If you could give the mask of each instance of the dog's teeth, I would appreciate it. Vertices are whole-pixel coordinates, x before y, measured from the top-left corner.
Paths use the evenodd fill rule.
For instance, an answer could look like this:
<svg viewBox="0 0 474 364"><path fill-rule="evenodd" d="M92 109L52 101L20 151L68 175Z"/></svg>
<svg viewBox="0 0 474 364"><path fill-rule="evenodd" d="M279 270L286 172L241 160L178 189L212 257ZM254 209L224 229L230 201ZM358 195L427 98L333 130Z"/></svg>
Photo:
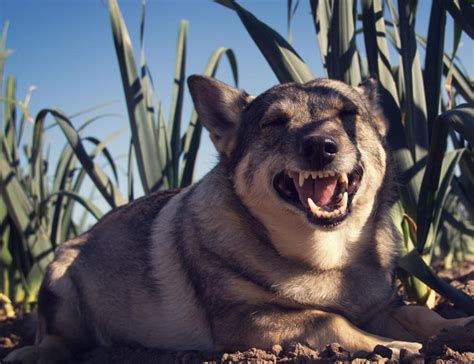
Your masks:
<svg viewBox="0 0 474 364"><path fill-rule="evenodd" d="M338 179L340 183L347 187L348 185L348 177L346 173L342 173L339 177L339 179Z"/></svg>
<svg viewBox="0 0 474 364"><path fill-rule="evenodd" d="M305 179L309 178L309 177L311 174L311 172L309 171L305 171L304 173L304 177Z"/></svg>
<svg viewBox="0 0 474 364"><path fill-rule="evenodd" d="M311 175L313 179L316 179L318 177L318 173L315 171L313 171L312 173L311 171Z"/></svg>
<svg viewBox="0 0 474 364"><path fill-rule="evenodd" d="M328 175L331 176L335 176L335 171L328 171Z"/></svg>
<svg viewBox="0 0 474 364"><path fill-rule="evenodd" d="M298 184L299 182L299 187L302 187L304 184L305 177L304 179L304 174L301 170L299 173L299 179Z"/></svg>
<svg viewBox="0 0 474 364"><path fill-rule="evenodd" d="M348 193L346 192L344 192L342 200L340 209L342 213L343 212L346 210L348 201Z"/></svg>
<svg viewBox="0 0 474 364"><path fill-rule="evenodd" d="M311 198L308 198L307 201L311 211L313 214L314 215L319 216L320 208L315 204Z"/></svg>

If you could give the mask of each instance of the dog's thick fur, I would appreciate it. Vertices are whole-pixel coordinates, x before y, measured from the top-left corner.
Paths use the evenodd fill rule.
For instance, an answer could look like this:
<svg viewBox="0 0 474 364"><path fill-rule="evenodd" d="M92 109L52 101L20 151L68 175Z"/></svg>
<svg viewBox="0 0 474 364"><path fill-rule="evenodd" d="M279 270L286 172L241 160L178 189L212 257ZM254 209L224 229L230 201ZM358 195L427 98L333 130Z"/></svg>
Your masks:
<svg viewBox="0 0 474 364"><path fill-rule="evenodd" d="M157 348L212 350L238 350L252 347L269 348L273 345L299 341L316 348L336 341L349 350L371 350L378 344L419 349L417 342L448 326L466 324L467 320L445 320L425 308L397 305L394 273L399 253L399 235L389 216L392 199L393 166L384 143L387 127L376 99L376 82L372 79L355 88L337 81L318 79L305 84L287 84L276 86L256 98L210 78L191 76L188 82L200 120L209 131L220 157L219 164L199 182L185 189L153 194L110 212L89 232L60 246L55 260L49 267L39 294L39 320L36 346L15 351L7 360L40 361L63 360L72 352L100 345L134 343ZM347 214L342 221L315 218L308 207L285 200L275 188L277 175L282 172L322 169L356 175L357 190L350 197ZM320 136L330 138L336 149L324 150L331 155L325 165L302 142Z"/></svg>

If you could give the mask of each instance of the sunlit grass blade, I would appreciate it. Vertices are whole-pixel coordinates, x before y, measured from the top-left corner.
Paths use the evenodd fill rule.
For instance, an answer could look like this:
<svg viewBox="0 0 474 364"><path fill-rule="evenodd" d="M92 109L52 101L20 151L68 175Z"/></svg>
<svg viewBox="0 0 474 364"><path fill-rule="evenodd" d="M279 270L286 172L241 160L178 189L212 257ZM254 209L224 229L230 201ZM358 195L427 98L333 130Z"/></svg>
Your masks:
<svg viewBox="0 0 474 364"><path fill-rule="evenodd" d="M120 192L114 185L102 170L89 156L86 151L77 132L74 128L69 120L61 113L55 110L45 109L39 112L42 113L51 113L56 121L60 126L69 143L74 150L76 155L95 185L109 204L112 207L116 207L126 203Z"/></svg>
<svg viewBox="0 0 474 364"><path fill-rule="evenodd" d="M415 161L421 159L426 153L428 146L428 135L426 106L422 72L416 44L415 30L416 4L413 0L398 0L399 18L399 29L401 44L401 54L405 86L404 90L406 97L406 118L404 122L409 145Z"/></svg>
<svg viewBox="0 0 474 364"><path fill-rule="evenodd" d="M10 152L11 158L13 161L17 161L19 156L18 155L16 139L17 126L16 123L16 106L14 102L9 102L8 100L15 100L16 94L16 78L12 76L8 76L6 83L5 92L5 96L6 102L4 102L4 115L5 127L4 131L7 145ZM0 103L2 103L1 99Z"/></svg>
<svg viewBox="0 0 474 364"><path fill-rule="evenodd" d="M81 205L98 221L103 215L100 209L89 199L84 198L83 196L73 191L67 190L59 191L51 193L45 201L45 203L51 203L52 199L58 196L65 196L73 200Z"/></svg>
<svg viewBox="0 0 474 364"><path fill-rule="evenodd" d="M176 58L174 80L172 92L172 99L170 109L170 114L168 126L168 135L170 135L171 155L170 168L171 166L173 172L172 177L172 187L179 187L179 161L181 153L181 124L183 104L183 100L185 89L185 76L186 54L186 45L188 26L188 22L183 20L180 25L177 44L176 47Z"/></svg>
<svg viewBox="0 0 474 364"><path fill-rule="evenodd" d="M347 0L345 1L335 1L333 4L333 9L329 36L330 50L328 57L333 65L333 74L331 77L341 80L351 85L356 86L361 82L361 78L359 61L357 55L354 18L353 12L354 4L354 0Z"/></svg>
<svg viewBox="0 0 474 364"><path fill-rule="evenodd" d="M298 8L300 1L301 0L296 0L295 4L293 6L293 1L291 0L287 0L287 40L290 45L292 42L291 22Z"/></svg>
<svg viewBox="0 0 474 364"><path fill-rule="evenodd" d="M439 183L443 156L446 150L447 144L447 136L450 127L455 130L472 145L474 145L474 106L467 104L463 104L438 116L433 125L432 137L428 159L419 197L417 223L418 227L417 234L417 250L422 253L432 219L435 203L435 198Z"/></svg>
<svg viewBox="0 0 474 364"><path fill-rule="evenodd" d="M326 76L330 78L333 73L332 69L333 63L328 59L329 43L329 31L331 22L332 10L332 2L329 0L310 0L313 21L315 26L322 62L326 71Z"/></svg>
<svg viewBox="0 0 474 364"><path fill-rule="evenodd" d="M383 15L382 0L364 0L362 3L362 16L365 44L368 60L372 59L371 70L377 77L380 84L380 91L384 114L387 118L390 126L389 133L387 138L393 151L399 170L403 175L413 168L413 159L408 147L405 135L405 130L401 120L401 115L399 95L396 82L393 74L387 38L387 32ZM400 185L401 191L401 196L406 210L412 217L416 208L421 181L414 178L408 178Z"/></svg>
<svg viewBox="0 0 474 364"><path fill-rule="evenodd" d="M42 256L43 258L36 261L42 272L53 257L49 254L43 255L50 250L51 244L42 226L35 226L31 223L34 221L35 214L33 208L27 196L21 183L18 179L13 170L4 158L0 158L0 188L3 200L7 207L9 215L21 235L21 238L26 242L29 253L34 257Z"/></svg>
<svg viewBox="0 0 474 364"><path fill-rule="evenodd" d="M180 183L180 187L185 187L192 183L197 154L200 144L202 129L202 125L198 119L198 116L195 110L193 110L191 120L183 140L183 169ZM214 77L221 59L223 55L226 55L229 61L234 79L235 84L238 85L238 70L235 55L231 49L223 48L217 48L210 57L203 73L204 75Z"/></svg>
<svg viewBox="0 0 474 364"><path fill-rule="evenodd" d="M137 165L142 183L145 193L155 190L163 183L163 171L158 158L158 151L156 145L153 120L149 118L146 101L140 79L138 75L132 46L128 32L121 14L116 0L109 0L109 8L114 42L122 80L128 112L134 146L136 154Z"/></svg>
<svg viewBox="0 0 474 364"><path fill-rule="evenodd" d="M302 83L307 82L315 78L312 72L293 48L280 34L259 20L252 14L232 0L216 0L216 2L236 11L243 24L271 67L280 82L297 82Z"/></svg>
<svg viewBox="0 0 474 364"><path fill-rule="evenodd" d="M91 158L93 158L100 153L102 153L107 161L111 169L117 186L119 186L119 181L118 172L115 160L111 153L106 146L108 144L112 141L118 138L126 129L120 129L107 136L101 140L90 136L82 139L88 141L95 145L94 150L90 153Z"/></svg>

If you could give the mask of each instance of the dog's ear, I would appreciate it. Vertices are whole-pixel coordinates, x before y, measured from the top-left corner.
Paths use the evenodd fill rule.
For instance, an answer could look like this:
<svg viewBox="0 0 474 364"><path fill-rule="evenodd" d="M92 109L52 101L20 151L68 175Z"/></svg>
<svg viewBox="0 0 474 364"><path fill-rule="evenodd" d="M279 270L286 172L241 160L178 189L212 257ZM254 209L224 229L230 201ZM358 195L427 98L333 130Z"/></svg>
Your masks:
<svg viewBox="0 0 474 364"><path fill-rule="evenodd" d="M193 101L201 122L210 131L210 136L218 152L229 157L234 149L235 145L236 134L241 118L241 113L252 98L243 91L232 87L209 77L194 75L188 78L188 85Z"/></svg>
<svg viewBox="0 0 474 364"><path fill-rule="evenodd" d="M371 76L361 83L356 89L363 95L364 95L370 106L371 110L375 116L375 123L378 130L382 137L386 136L389 128L388 123L384 116L380 105L379 96L379 82L375 76Z"/></svg>

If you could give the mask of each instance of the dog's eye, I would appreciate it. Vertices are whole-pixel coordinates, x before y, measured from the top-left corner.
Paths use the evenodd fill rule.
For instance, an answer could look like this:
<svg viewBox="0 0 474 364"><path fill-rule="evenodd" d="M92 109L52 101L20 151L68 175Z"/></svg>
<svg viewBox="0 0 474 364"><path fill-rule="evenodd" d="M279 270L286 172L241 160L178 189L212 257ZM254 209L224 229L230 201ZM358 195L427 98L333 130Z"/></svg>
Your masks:
<svg viewBox="0 0 474 364"><path fill-rule="evenodd" d="M284 126L288 123L288 119L285 117L281 116L279 117L264 119L261 122L261 128L265 128L267 127L274 126L272 127Z"/></svg>

